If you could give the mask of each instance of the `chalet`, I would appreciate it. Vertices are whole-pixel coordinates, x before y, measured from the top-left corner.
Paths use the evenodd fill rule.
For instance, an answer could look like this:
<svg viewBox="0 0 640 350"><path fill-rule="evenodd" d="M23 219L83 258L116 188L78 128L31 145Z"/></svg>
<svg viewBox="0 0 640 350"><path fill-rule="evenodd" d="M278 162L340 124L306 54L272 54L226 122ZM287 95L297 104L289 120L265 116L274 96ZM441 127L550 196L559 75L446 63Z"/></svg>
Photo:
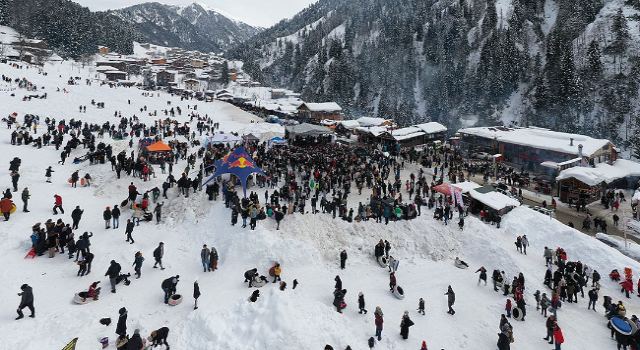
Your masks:
<svg viewBox="0 0 640 350"><path fill-rule="evenodd" d="M102 55L108 54L110 51L110 49L106 46L99 46L98 49L98 53Z"/></svg>
<svg viewBox="0 0 640 350"><path fill-rule="evenodd" d="M192 59L190 63L191 66L195 68L203 68L204 66L204 61L200 60Z"/></svg>
<svg viewBox="0 0 640 350"><path fill-rule="evenodd" d="M252 82L251 83L251 87L260 87L262 86L260 82L254 82L256 81Z"/></svg>
<svg viewBox="0 0 640 350"><path fill-rule="evenodd" d="M162 70L156 74L156 84L159 86L169 86L175 79L175 72L171 71Z"/></svg>
<svg viewBox="0 0 640 350"><path fill-rule="evenodd" d="M161 59L152 59L151 62L152 64L157 65L163 65L167 63L167 60L163 58Z"/></svg>
<svg viewBox="0 0 640 350"><path fill-rule="evenodd" d="M107 71L103 74L105 74L107 78L107 80L111 81L126 80L127 78L127 73L122 71Z"/></svg>
<svg viewBox="0 0 640 350"><path fill-rule="evenodd" d="M125 72L127 69L127 63L122 61L99 61L95 63L97 67L107 66L115 68L120 71Z"/></svg>
<svg viewBox="0 0 640 350"><path fill-rule="evenodd" d="M287 97L286 96L286 90L284 89L272 89L271 92L271 99L274 100L275 100Z"/></svg>
<svg viewBox="0 0 640 350"><path fill-rule="evenodd" d="M387 127L392 127L393 123L392 122L388 120L383 118L367 117L362 117L358 119L357 120L361 127L365 127L378 126Z"/></svg>
<svg viewBox="0 0 640 350"><path fill-rule="evenodd" d="M298 113L298 117L303 120L318 124L323 120L327 119L332 120L343 120L343 117L341 113L342 109L337 103L333 102L326 102L324 103L304 103L300 105L297 109Z"/></svg>
<svg viewBox="0 0 640 350"><path fill-rule="evenodd" d="M175 59L171 64L173 67L178 68L183 68L186 64L186 60L182 59Z"/></svg>
<svg viewBox="0 0 640 350"><path fill-rule="evenodd" d="M522 128L509 128L501 126L497 127L480 127L459 129L461 147L464 152L471 153L483 151L492 154L502 154L503 161L518 169L543 175L551 179L555 178L559 166L568 161L572 161L581 165L594 167L598 163L606 163L610 164L617 159L617 152L613 144L605 139L596 139L583 135L558 132L547 129L534 127Z"/></svg>
<svg viewBox="0 0 640 350"><path fill-rule="evenodd" d="M235 82L236 81L238 77L238 73L232 72L234 73L230 72L229 72L228 76L230 80Z"/></svg>
<svg viewBox="0 0 640 350"><path fill-rule="evenodd" d="M199 81L194 79L189 79L184 81L185 89L185 90L198 91L199 89Z"/></svg>

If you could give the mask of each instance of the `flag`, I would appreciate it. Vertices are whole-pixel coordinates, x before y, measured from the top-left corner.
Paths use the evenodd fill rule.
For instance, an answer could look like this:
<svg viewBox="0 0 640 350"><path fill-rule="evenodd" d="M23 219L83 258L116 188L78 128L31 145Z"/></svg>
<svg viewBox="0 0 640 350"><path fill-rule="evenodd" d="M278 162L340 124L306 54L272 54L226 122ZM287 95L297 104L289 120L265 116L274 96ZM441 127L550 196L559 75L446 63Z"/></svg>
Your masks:
<svg viewBox="0 0 640 350"><path fill-rule="evenodd" d="M463 202L462 192L458 190L455 191L455 195L457 199L457 201L459 206L462 207L464 206L464 200Z"/></svg>
<svg viewBox="0 0 640 350"><path fill-rule="evenodd" d="M78 338L74 338L72 341L63 348L61 349L64 350L75 350L76 345Z"/></svg>
<svg viewBox="0 0 640 350"><path fill-rule="evenodd" d="M450 190L452 204L455 206L457 197L456 199L455 191L454 187L450 184L449 185L449 192Z"/></svg>

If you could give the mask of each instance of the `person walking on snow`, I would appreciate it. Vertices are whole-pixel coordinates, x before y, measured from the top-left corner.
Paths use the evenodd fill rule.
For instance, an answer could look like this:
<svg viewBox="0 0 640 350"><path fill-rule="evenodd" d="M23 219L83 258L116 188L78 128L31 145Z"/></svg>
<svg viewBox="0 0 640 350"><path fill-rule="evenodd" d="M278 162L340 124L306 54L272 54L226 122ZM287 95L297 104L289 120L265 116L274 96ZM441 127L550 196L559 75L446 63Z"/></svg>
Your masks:
<svg viewBox="0 0 640 350"><path fill-rule="evenodd" d="M448 306L449 310L448 313L452 315L456 314L455 313L455 309L454 311L452 307L455 303L455 293L450 285L448 286L448 290L445 294L448 298Z"/></svg>
<svg viewBox="0 0 640 350"><path fill-rule="evenodd" d="M476 273L480 272L479 278L478 281L478 286L482 280L483 282L484 280L485 285L487 285L487 273L485 268L483 266L476 271Z"/></svg>
<svg viewBox="0 0 640 350"><path fill-rule="evenodd" d="M274 279L273 283L275 283L277 281L281 281L280 275L281 271L281 269L280 264L276 262L274 266L269 270L270 275L274 277Z"/></svg>
<svg viewBox="0 0 640 350"><path fill-rule="evenodd" d="M564 342L564 340L562 332L560 328L556 323L554 328L553 333L555 340L555 350L561 350L561 346Z"/></svg>
<svg viewBox="0 0 640 350"><path fill-rule="evenodd" d="M418 311L423 315L425 315L425 310L424 312L425 305L424 300L425 299L421 298L419 300L419 306L417 310Z"/></svg>
<svg viewBox="0 0 640 350"><path fill-rule="evenodd" d="M529 243L528 239L526 235L523 235L522 238L522 247L526 256L527 252L527 247L529 244Z"/></svg>
<svg viewBox="0 0 640 350"><path fill-rule="evenodd" d="M362 292L359 292L358 297L358 302L359 312L361 315L364 311L364 314L367 314L367 310L365 308L365 301L364 296Z"/></svg>
<svg viewBox="0 0 640 350"><path fill-rule="evenodd" d="M193 296L195 300L195 303L194 310L198 310L197 301L201 294L200 291L199 287L198 282L199 281L195 280L194 285L194 289Z"/></svg>
<svg viewBox="0 0 640 350"><path fill-rule="evenodd" d="M390 281L389 283L390 291L394 291L394 289L396 286L396 279L395 274L396 273L392 272L390 274Z"/></svg>
<svg viewBox="0 0 640 350"><path fill-rule="evenodd" d="M130 244L134 244L134 241L131 235L135 226L133 222L129 219L127 219L127 224L125 229L125 233L127 236L127 237L126 241L129 242L130 240Z"/></svg>
<svg viewBox="0 0 640 350"><path fill-rule="evenodd" d="M340 263L341 269L343 269L344 271L345 267L347 258L348 258L346 250L343 250L340 254Z"/></svg>
<svg viewBox="0 0 640 350"><path fill-rule="evenodd" d="M211 271L210 264L210 250L208 249L206 244L202 247L201 254L201 259L203 266L204 272L206 272Z"/></svg>
<svg viewBox="0 0 640 350"><path fill-rule="evenodd" d="M153 268L157 268L158 263L160 265L161 271L165 269L162 264L162 260L164 253L164 243L160 242L158 247L154 250L153 254L155 261Z"/></svg>
<svg viewBox="0 0 640 350"><path fill-rule="evenodd" d="M80 206L76 206L76 208L72 211L71 216L73 221L72 228L73 230L78 229L78 226L83 214L84 210L80 209Z"/></svg>
<svg viewBox="0 0 640 350"><path fill-rule="evenodd" d="M141 268L144 261L145 260L140 251L139 251L135 254L134 263L131 265L134 266L135 274L137 275L136 279L139 279L141 276Z"/></svg>
<svg viewBox="0 0 640 350"><path fill-rule="evenodd" d="M24 204L23 208L23 212L30 212L28 209L28 202L30 198L30 196L28 188L25 187L22 193L22 200Z"/></svg>
<svg viewBox="0 0 640 350"><path fill-rule="evenodd" d="M381 341L381 332L382 334L384 320L383 319L383 312L382 312L380 307L378 305L374 313L375 318L376 334L378 341Z"/></svg>
<svg viewBox="0 0 640 350"><path fill-rule="evenodd" d="M127 319L127 309L123 306L119 311L119 316L115 333L121 336L125 335L126 336L127 331L127 327L126 323Z"/></svg>
<svg viewBox="0 0 640 350"><path fill-rule="evenodd" d="M62 197L56 194L54 196L55 200L53 210L53 214L56 215L58 214L57 209L59 209L60 210L62 214L64 214L64 210L62 206Z"/></svg>
<svg viewBox="0 0 640 350"><path fill-rule="evenodd" d="M216 270L217 268L218 255L217 251L215 247L213 247L211 248L210 259L209 259L211 270Z"/></svg>
<svg viewBox="0 0 640 350"><path fill-rule="evenodd" d="M17 320L24 318L24 315L22 311L25 308L29 308L32 314L28 317L35 318L34 298L33 294L32 287L27 284L23 284L21 287L22 292L18 293L18 296L21 296L21 301L19 306L17 310L18 316L16 319Z"/></svg>
<svg viewBox="0 0 640 350"><path fill-rule="evenodd" d="M400 333L405 340L408 339L409 331L409 327L413 326L414 322L410 319L409 314L410 313L406 310L405 309L400 326Z"/></svg>
<svg viewBox="0 0 640 350"><path fill-rule="evenodd" d="M14 205L12 200L6 197L1 200L0 201L0 211L1 211L3 215L5 220L3 221L7 221L9 220L11 213L12 208L13 209Z"/></svg>
<svg viewBox="0 0 640 350"><path fill-rule="evenodd" d="M49 183L51 183L52 172L56 172L55 171L51 169L53 168L50 166L46 169L45 176L47 178L46 182Z"/></svg>

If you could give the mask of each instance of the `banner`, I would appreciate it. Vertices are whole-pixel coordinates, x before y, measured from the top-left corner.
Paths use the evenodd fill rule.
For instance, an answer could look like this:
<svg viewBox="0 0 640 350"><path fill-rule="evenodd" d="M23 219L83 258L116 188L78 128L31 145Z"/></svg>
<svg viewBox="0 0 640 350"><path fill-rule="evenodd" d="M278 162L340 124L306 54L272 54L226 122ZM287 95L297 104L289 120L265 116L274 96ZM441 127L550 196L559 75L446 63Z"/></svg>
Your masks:
<svg viewBox="0 0 640 350"><path fill-rule="evenodd" d="M454 207L456 206L456 202L457 198L456 199L455 191L454 187L450 184L449 185L449 189L451 196L451 200Z"/></svg>
<svg viewBox="0 0 640 350"><path fill-rule="evenodd" d="M458 190L455 190L455 196L457 200L459 206L464 207L464 200L463 202L462 192Z"/></svg>
<svg viewBox="0 0 640 350"><path fill-rule="evenodd" d="M61 349L64 350L75 350L76 345L78 338L74 338L72 341L63 348Z"/></svg>

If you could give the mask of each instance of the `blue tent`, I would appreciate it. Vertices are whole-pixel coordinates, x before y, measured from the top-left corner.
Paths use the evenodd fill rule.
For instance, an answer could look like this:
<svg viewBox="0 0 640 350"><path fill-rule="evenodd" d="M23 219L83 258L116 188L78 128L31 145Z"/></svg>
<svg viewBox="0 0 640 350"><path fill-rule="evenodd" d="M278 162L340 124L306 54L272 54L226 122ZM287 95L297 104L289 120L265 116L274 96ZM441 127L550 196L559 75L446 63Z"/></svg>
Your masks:
<svg viewBox="0 0 640 350"><path fill-rule="evenodd" d="M204 186L218 176L228 173L236 175L240 179L243 189L244 195L246 198L246 181L249 175L254 173L258 173L268 178L256 165L243 147L238 147L211 166L217 167L216 172L201 186Z"/></svg>

